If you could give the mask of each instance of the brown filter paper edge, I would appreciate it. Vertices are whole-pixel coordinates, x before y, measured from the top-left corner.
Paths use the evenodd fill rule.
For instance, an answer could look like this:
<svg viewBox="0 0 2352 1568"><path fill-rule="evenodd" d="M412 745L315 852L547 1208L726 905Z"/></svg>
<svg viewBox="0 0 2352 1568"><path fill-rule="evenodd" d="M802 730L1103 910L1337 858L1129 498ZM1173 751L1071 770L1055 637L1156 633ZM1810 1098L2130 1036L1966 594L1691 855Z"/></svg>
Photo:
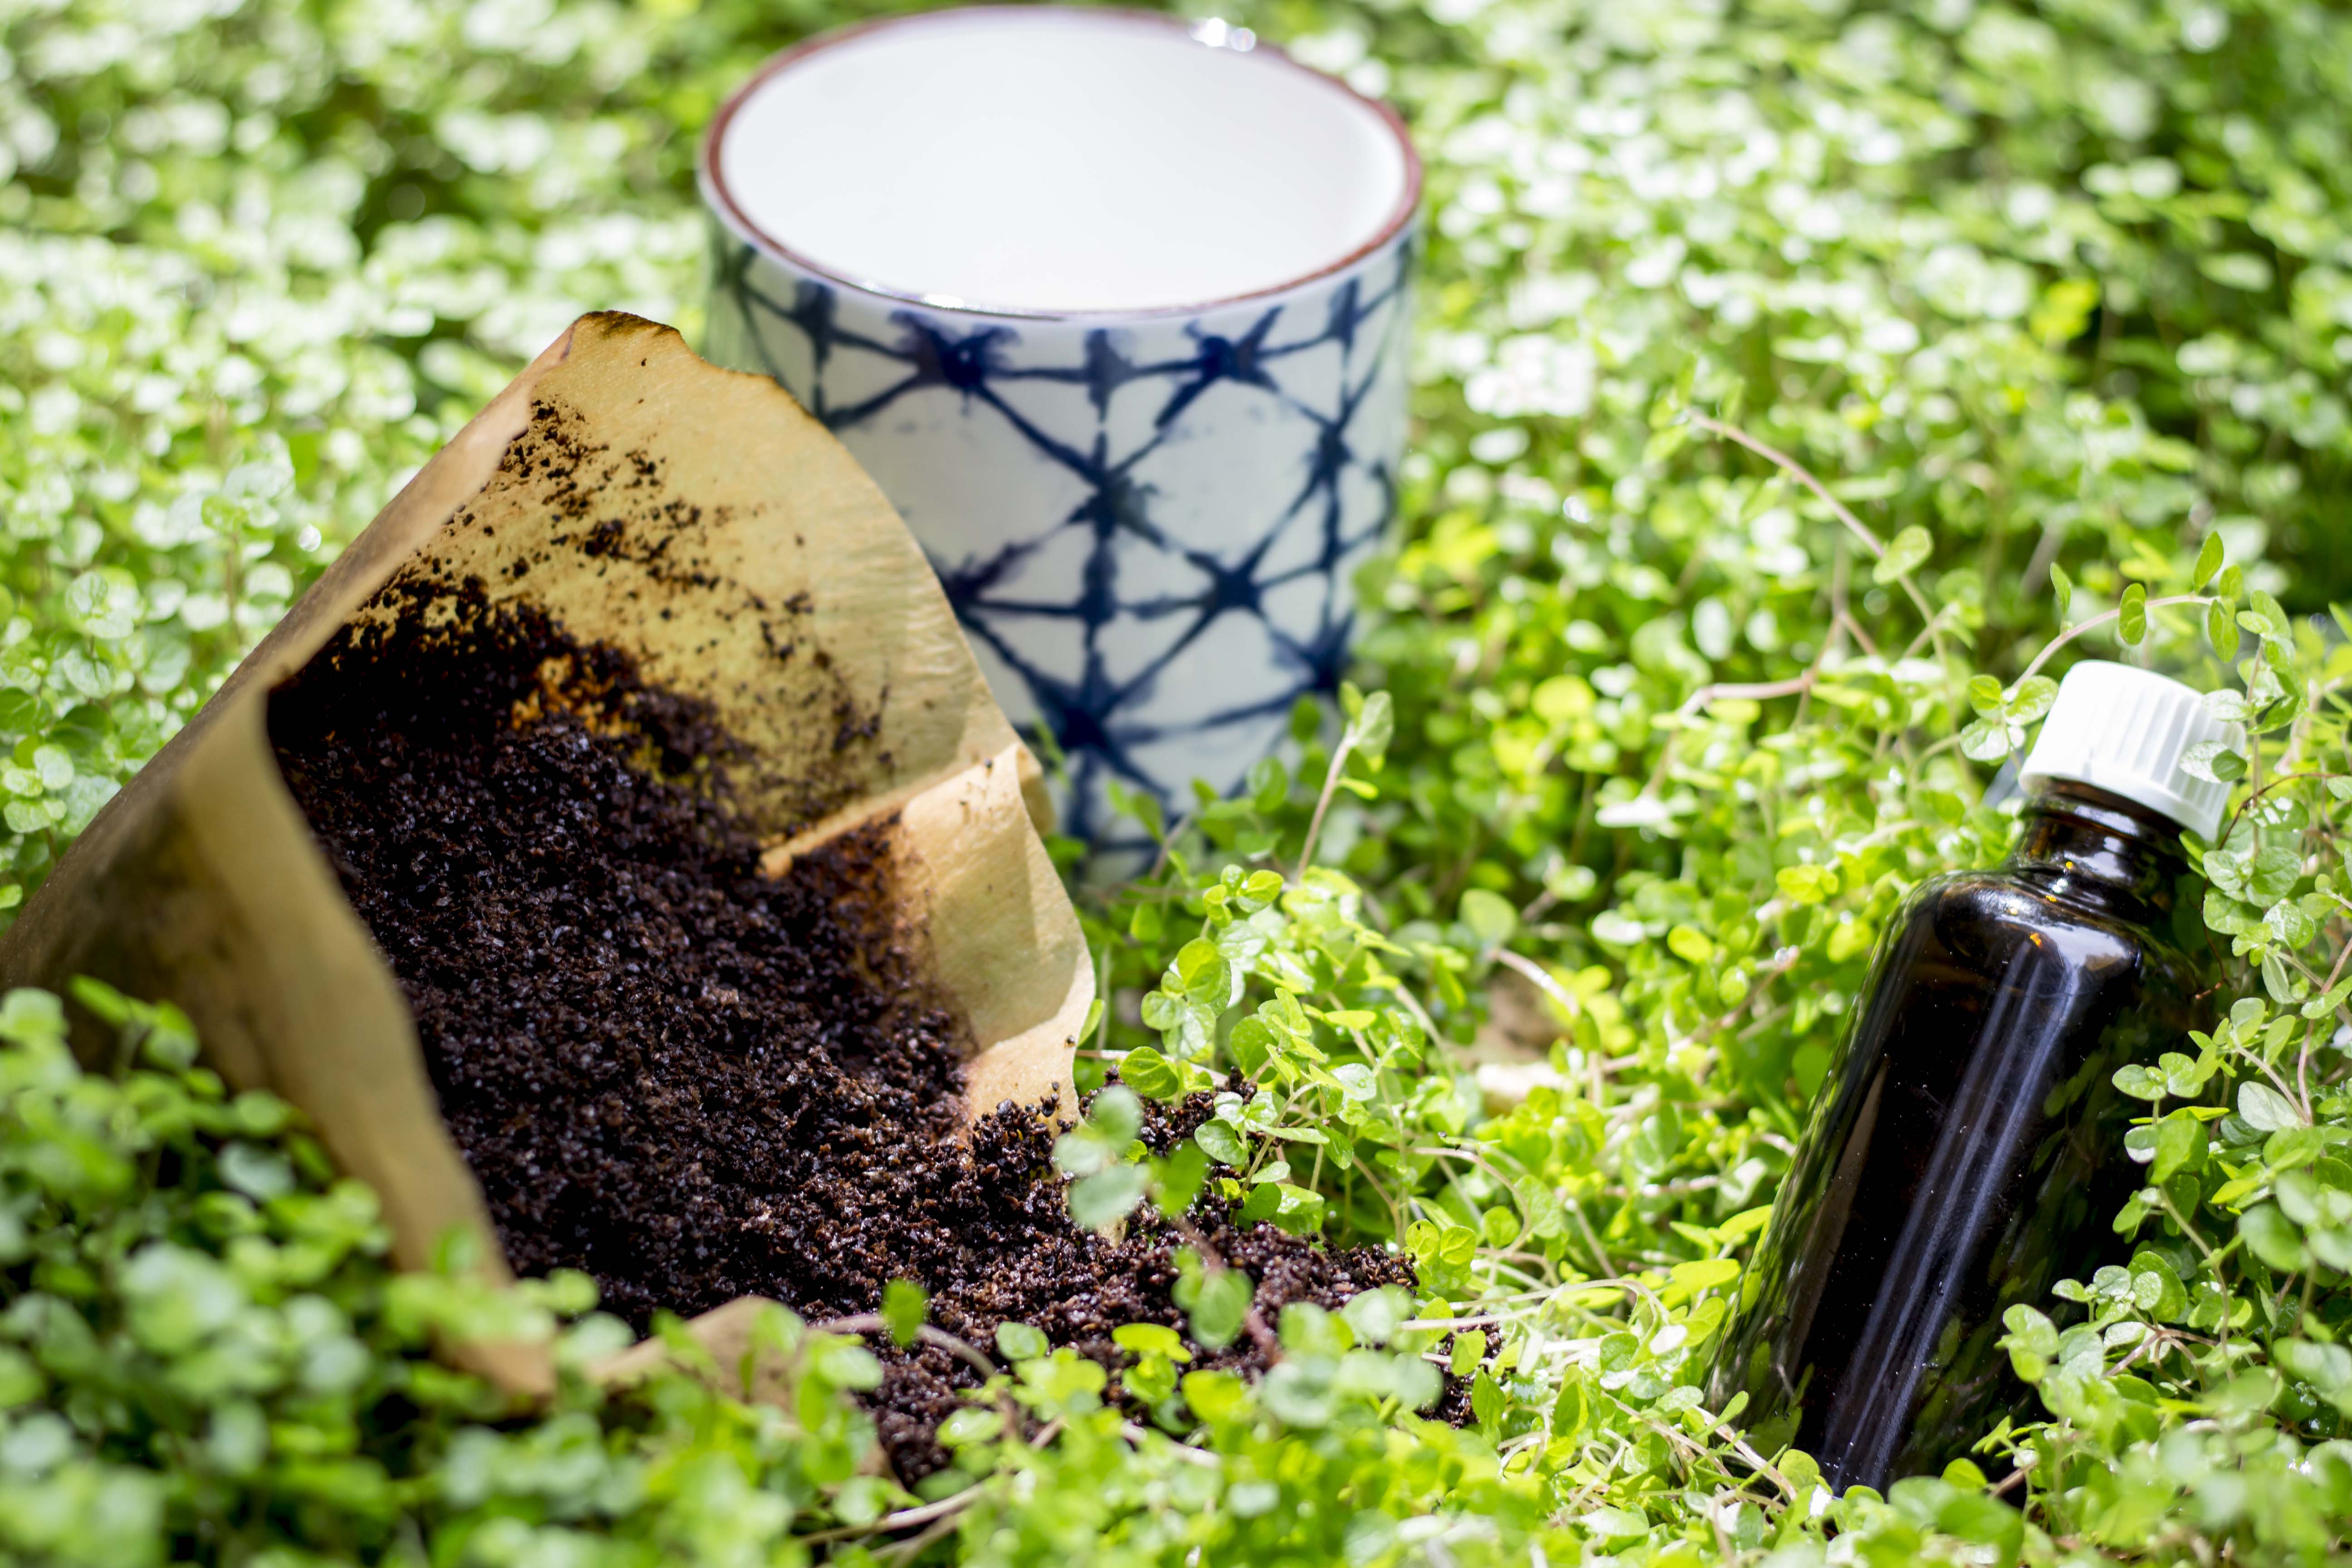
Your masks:
<svg viewBox="0 0 2352 1568"><path fill-rule="evenodd" d="M0 970L12 983L58 985L86 966L127 989L168 996L185 976L117 959L94 964L110 907L142 898L145 856L124 857L125 841L179 840L211 882L179 907L245 956L209 967L194 1014L231 1081L272 1088L306 1110L338 1164L380 1193L403 1267L422 1266L453 1225L483 1237L481 1268L494 1280L508 1278L480 1194L438 1114L405 1005L301 817L268 749L266 691L306 661L406 563L444 552L453 520L494 485L509 446L531 419L535 396L633 391L624 357L641 348L641 374L658 352L705 382L706 411L771 400L769 442L830 471L811 489L816 518L888 516L879 545L856 559L850 610L834 614L835 647L856 645L841 629L874 626L864 652L932 697L898 731L925 766L828 814L840 826L900 812L900 843L929 931L935 974L973 1026L972 1107L1054 1096L1066 1114L1075 1104L1068 1055L1093 994L1093 973L1074 913L1035 834L1038 770L987 694L920 552L844 452L770 381L703 366L668 329L609 315L582 318L425 468L226 684L220 695L107 807L0 945ZM456 1358L517 1394L542 1394L552 1383L551 1357L541 1345L452 1346ZM653 680L693 691L688 639L646 648L641 637L609 639L641 647ZM918 600L914 633L955 639L935 669L901 658L909 627L870 608ZM306 931L283 948L260 931ZM740 1322L740 1303L718 1310Z"/></svg>

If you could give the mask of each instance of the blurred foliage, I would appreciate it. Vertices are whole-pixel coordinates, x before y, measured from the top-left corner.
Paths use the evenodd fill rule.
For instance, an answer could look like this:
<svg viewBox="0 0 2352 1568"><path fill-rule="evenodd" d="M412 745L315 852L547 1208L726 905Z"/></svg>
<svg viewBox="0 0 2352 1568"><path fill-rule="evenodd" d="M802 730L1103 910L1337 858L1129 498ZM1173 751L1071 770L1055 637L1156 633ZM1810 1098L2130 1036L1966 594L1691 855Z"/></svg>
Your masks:
<svg viewBox="0 0 2352 1568"><path fill-rule="evenodd" d="M873 1433L843 1395L878 1380L879 1365L853 1339L816 1333L775 1308L758 1345L761 1373L789 1391L781 1406L729 1400L691 1376L662 1377L625 1400L605 1401L582 1371L635 1337L619 1321L590 1313L594 1286L578 1274L494 1289L455 1256L433 1270L394 1273L384 1260L389 1237L370 1190L335 1175L285 1104L260 1091L233 1095L204 1067L184 1017L84 984L79 1000L116 1027L121 1072L88 1077L73 1062L58 999L19 990L0 1004L0 1562L131 1566L173 1562L560 1562L626 1568L674 1561L806 1561L785 1539L796 1514L821 1503L863 1525L876 1515L876 1483L854 1479ZM438 1339L551 1341L561 1391L529 1424L498 1424L509 1403L484 1381L426 1359Z"/></svg>
<svg viewBox="0 0 2352 1568"><path fill-rule="evenodd" d="M1202 1340L1267 1334L1284 1359L1259 1387L1186 1369L1182 1343L1129 1331L1110 1370L1007 1330L995 1383L949 1424L959 1463L910 1498L865 1468L856 1347L773 1318L763 1352L798 1381L787 1408L749 1407L675 1373L607 1397L572 1375L551 1408L519 1413L423 1353L433 1332L506 1312L578 1367L614 1341L571 1281L492 1298L449 1271L394 1278L368 1196L333 1181L281 1110L192 1072L171 1017L91 993L149 1062L113 1080L75 1073L38 997L0 1014L0 1562L133 1565L172 1560L558 1565L614 1560L1171 1563L2329 1561L2352 1532L2352 1156L2343 638L2352 317L2352 24L2336 5L2284 1L1665 0L1254 0L1228 16L1405 110L1430 164L1417 425L1398 551L1369 576L1356 695L1233 798L1132 806L1169 838L1161 867L1087 908L1111 1005L1081 1067L1148 1098L1223 1088L1199 1152L1129 1163L1134 1101L1108 1094L1061 1155L1089 1223L1211 1184L1254 1219L1410 1251L1421 1295L1261 1322L1219 1259L1194 1252L1181 1285ZM703 239L691 193L693 135L767 50L871 7L672 0L10 0L0 16L0 891L8 907L419 462L577 311L619 306L697 329ZM2011 1352L2052 1418L1987 1436L1984 1470L2027 1463L1995 1496L1972 1466L1832 1500L1804 1456L1747 1454L1697 1378L1883 922L1921 877L2001 854L2014 821L1986 788L2047 706L2047 673L2083 651L2147 659L2223 693L2256 741L2201 764L2245 783L2181 933L2217 964L2223 1026L2126 1082L2150 1108L2126 1150L2151 1181L2119 1219L2116 1265L2011 1318ZM1442 1364L1459 1426L1415 1415Z"/></svg>

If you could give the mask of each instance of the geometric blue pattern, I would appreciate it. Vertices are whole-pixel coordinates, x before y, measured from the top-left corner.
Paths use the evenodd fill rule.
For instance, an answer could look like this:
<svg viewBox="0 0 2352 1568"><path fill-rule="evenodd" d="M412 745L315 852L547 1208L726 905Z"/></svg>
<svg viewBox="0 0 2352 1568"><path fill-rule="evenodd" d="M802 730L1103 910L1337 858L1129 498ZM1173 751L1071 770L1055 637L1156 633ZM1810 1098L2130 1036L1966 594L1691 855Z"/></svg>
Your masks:
<svg viewBox="0 0 2352 1568"><path fill-rule="evenodd" d="M1348 576L1377 542L1395 510L1412 233L1323 289L1312 287L1194 316L1091 326L888 302L785 269L716 224L711 357L771 374L850 447L908 518L1008 712L1032 732L1050 731L1073 769L1063 830L1087 839L1101 831L1102 785L1113 776L1154 793L1177 812L1194 775L1227 791L1279 738L1298 696L1337 689L1354 620ZM1007 430L1052 477L944 474L978 419L992 442Z"/></svg>

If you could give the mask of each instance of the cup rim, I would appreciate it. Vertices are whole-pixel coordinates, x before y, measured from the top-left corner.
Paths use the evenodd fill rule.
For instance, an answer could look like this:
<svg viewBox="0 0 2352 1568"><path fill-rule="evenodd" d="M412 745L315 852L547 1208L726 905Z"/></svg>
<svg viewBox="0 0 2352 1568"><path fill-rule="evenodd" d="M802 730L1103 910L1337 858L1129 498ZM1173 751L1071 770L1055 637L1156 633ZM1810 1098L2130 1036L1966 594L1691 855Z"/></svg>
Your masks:
<svg viewBox="0 0 2352 1568"><path fill-rule="evenodd" d="M948 314L1010 320L1110 323L1190 315L1269 299L1343 273L1391 244L1411 226L1420 205L1424 169L1403 119L1389 103L1357 90L1343 79L1298 61L1277 45L1255 39L1247 52L1265 55L1283 67L1317 79L1374 111L1403 156L1403 177L1397 202L1372 237L1325 266L1263 288L1191 302L1131 310L1059 310L1012 307L930 296L846 274L815 260L760 228L735 201L719 167L719 150L735 113L771 79L818 52L884 29L928 26L945 20L985 15L1031 18L1055 11L1085 21L1109 21L1171 29L1192 37L1200 23L1193 19L1116 6L982 4L865 19L826 31L772 55L722 102L701 136L697 159L698 184L707 207L742 241L802 271L847 289Z"/></svg>

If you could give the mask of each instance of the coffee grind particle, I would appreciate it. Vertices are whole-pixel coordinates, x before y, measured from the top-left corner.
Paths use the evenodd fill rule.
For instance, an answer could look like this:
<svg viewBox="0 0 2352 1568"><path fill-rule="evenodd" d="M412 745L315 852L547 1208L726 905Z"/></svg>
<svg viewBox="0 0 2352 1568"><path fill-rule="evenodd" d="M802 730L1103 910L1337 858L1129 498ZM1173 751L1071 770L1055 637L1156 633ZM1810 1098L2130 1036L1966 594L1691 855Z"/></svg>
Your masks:
<svg viewBox="0 0 2352 1568"><path fill-rule="evenodd" d="M924 991L892 922L886 825L850 832L772 879L728 806L728 768L739 752L702 703L646 686L625 654L576 643L542 612L463 586L412 587L397 618L346 630L271 699L269 730L284 775L407 997L444 1117L484 1193L508 1258L521 1275L576 1268L596 1279L605 1307L643 1329L660 1307L690 1316L746 1294L773 1297L814 1321L875 1310L889 1279L913 1279L932 1293L932 1322L984 1349L1008 1320L1117 1366L1110 1331L1129 1321L1184 1325L1171 1299L1177 1240L1148 1213L1117 1243L1075 1227L1049 1160L1055 1126L1034 1111L1002 1106L965 1142L957 1026ZM1204 1199L1194 1219L1224 1258L1251 1272L1266 1319L1295 1300L1335 1307L1362 1289L1412 1280L1405 1260L1376 1250L1328 1251L1265 1226L1238 1228ZM908 1483L947 1462L931 1434L973 1376L942 1350L885 1353L886 1381L871 1401L887 1450ZM1194 1364L1255 1369L1259 1358L1247 1337Z"/></svg>

